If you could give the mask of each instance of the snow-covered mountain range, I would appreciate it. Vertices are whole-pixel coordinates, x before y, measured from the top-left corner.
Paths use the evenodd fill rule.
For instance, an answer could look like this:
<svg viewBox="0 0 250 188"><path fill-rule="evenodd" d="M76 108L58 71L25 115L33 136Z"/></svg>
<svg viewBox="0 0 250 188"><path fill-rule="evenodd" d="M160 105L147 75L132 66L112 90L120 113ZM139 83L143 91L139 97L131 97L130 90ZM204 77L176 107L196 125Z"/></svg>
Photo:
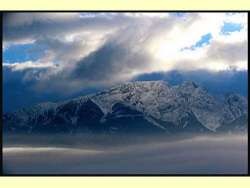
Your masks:
<svg viewBox="0 0 250 188"><path fill-rule="evenodd" d="M231 94L225 97L222 101L209 94L205 89L192 82L185 82L181 85L171 86L166 82L162 81L137 81L123 84L95 94L80 97L70 100L58 103L42 103L29 108L22 109L13 113L8 113L3 115L4 125L4 131L11 132L38 133L69 133L80 132L129 133L163 132L170 133L195 132L210 132L233 131L247 131L248 111L248 102L246 98L236 94Z"/></svg>

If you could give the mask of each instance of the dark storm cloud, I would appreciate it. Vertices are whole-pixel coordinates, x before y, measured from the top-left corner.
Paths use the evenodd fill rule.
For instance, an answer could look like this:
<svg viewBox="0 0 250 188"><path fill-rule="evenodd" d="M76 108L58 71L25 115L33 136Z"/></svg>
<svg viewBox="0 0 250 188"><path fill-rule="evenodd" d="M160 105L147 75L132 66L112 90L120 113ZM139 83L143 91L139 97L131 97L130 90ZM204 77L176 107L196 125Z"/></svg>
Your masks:
<svg viewBox="0 0 250 188"><path fill-rule="evenodd" d="M118 23L123 24L130 21L126 19L122 19L118 17L115 19L108 19L104 16L100 17L101 16L91 17L80 17L80 14L62 13L57 14L53 13L8 13L4 14L3 21L3 37L4 41L9 42L13 42L28 39L33 39L35 40L43 37L56 35L58 36L66 34L83 30L87 31L107 29L117 26Z"/></svg>
<svg viewBox="0 0 250 188"><path fill-rule="evenodd" d="M119 83L122 80L126 80L130 79L131 71L135 71L147 68L147 66L150 66L151 57L146 53L142 50L131 50L130 45L128 44L119 44L112 42L108 42L97 50L93 52L79 61L75 63L73 67L68 67L68 69L63 69L55 74L51 75L49 75L50 79L48 80L42 80L36 84L36 89L40 90L47 89L51 87L58 92L64 91L66 87L69 93L81 90L86 87L90 87L94 85L99 87L104 86L109 86L115 83ZM51 69L45 74L49 74L54 71ZM65 87L65 82L68 84Z"/></svg>
<svg viewBox="0 0 250 188"><path fill-rule="evenodd" d="M29 20L23 20L15 23L8 21L12 24L6 26L7 30L15 28L25 29L24 36L28 36L36 38L35 42L36 46L33 50L40 50L42 46L47 52L43 58L39 60L40 62L55 61L59 64L57 69L49 67L45 71L40 74L40 80L35 83L34 88L41 91L45 89L52 92L60 93L62 92L71 93L93 85L101 86L105 86L120 82L129 80L134 73L142 72L149 68L153 62L152 56L146 51L146 46L151 42L152 38L165 32L165 34L174 23L173 19L155 17L147 19L141 16L135 17L123 14L116 14L112 16L106 14L102 15L97 14L92 17L75 18L67 20L63 22L59 19L45 18L41 19L38 14L36 18ZM115 31L102 36L101 42L98 42L97 48L88 54L83 55L91 46L92 35L105 33L105 30L115 30ZM65 35L76 32L77 29L81 30L80 36L72 41L68 41L57 36L61 34ZM34 33L30 31L34 26L39 32ZM32 72L28 71L24 74L32 77ZM12 38L7 31L6 36L7 40ZM23 35L18 33L18 38ZM92 31L90 35L86 31Z"/></svg>
<svg viewBox="0 0 250 188"><path fill-rule="evenodd" d="M174 19L155 17L147 17L139 15L129 14L59 14L41 13L37 14L27 13L19 14L5 14L4 19L4 40L7 44L13 42L17 42L23 40L34 40L34 46L33 51L45 50L45 55L39 61L39 63L46 62L53 62L59 64L57 71L48 67L48 71L41 74L40 78L51 78L49 79L41 79L36 88L43 88L45 87L57 90L63 87L62 80L64 81L64 89L70 88L79 90L87 85L100 84L107 84L128 80L132 73L136 71L142 72L149 67L152 62L152 58L145 48L151 42L152 38L167 32L174 23ZM78 32L78 37L68 41L65 37ZM94 38L95 35L100 36L101 40ZM96 40L97 45L90 44Z"/></svg>
<svg viewBox="0 0 250 188"><path fill-rule="evenodd" d="M36 40L44 37L53 36L64 36L71 33L85 31L83 32L94 31L103 31L113 29L122 28L133 25L140 25L140 27L144 27L146 23L162 21L164 23L169 24L170 19L166 17L156 17L134 16L133 13L129 14L130 13L92 13L90 14L84 13L23 13L5 13L3 17L3 36L4 42L13 42L28 39L32 39ZM167 14L166 12L161 14Z"/></svg>
<svg viewBox="0 0 250 188"><path fill-rule="evenodd" d="M104 80L111 81L115 78L119 78L119 77L130 73L131 71L135 71L145 67L149 64L151 59L149 55L142 51L131 51L129 46L112 43L107 43L98 50L92 53L87 57L83 59L77 63L75 68L70 74L70 78L77 79L82 79L92 81Z"/></svg>

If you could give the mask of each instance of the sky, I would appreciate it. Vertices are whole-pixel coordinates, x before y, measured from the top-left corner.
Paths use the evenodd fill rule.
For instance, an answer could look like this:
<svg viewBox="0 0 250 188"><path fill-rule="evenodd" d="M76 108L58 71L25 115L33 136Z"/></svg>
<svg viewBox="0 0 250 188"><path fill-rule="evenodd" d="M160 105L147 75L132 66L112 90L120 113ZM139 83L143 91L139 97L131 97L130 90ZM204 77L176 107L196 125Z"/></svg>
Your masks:
<svg viewBox="0 0 250 188"><path fill-rule="evenodd" d="M26 105L49 100L58 100L80 94L92 92L96 90L143 77L143 75L152 75L162 72L167 73L173 71L179 71L186 74L196 72L217 75L228 73L248 72L247 61L247 13L170 13L166 12L156 13L123 13L109 12L97 13L75 12L73 13L5 13L3 19L3 71L4 109L9 110L16 109Z"/></svg>

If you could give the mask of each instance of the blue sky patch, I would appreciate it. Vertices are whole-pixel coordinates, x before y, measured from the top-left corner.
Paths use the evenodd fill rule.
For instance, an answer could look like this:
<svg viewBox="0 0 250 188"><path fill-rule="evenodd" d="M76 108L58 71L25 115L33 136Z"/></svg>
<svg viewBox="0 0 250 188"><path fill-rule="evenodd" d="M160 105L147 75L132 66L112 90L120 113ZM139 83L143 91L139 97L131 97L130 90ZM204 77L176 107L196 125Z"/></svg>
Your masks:
<svg viewBox="0 0 250 188"><path fill-rule="evenodd" d="M20 62L29 61L34 61L38 59L44 54L44 50L42 49L38 49L37 44L23 44L21 45L13 45L8 47L3 53L3 62L10 63Z"/></svg>
<svg viewBox="0 0 250 188"><path fill-rule="evenodd" d="M190 49L191 50L195 50L197 48L201 47L205 45L208 45L209 44L211 39L212 39L212 34L210 33L208 33L206 34L202 36L201 36L200 40L199 40L193 45L189 47L185 47L181 49L181 51Z"/></svg>
<svg viewBox="0 0 250 188"><path fill-rule="evenodd" d="M233 32L240 31L243 27L242 25L238 23L228 22L224 22L224 24L221 29L221 34L228 35L229 35Z"/></svg>

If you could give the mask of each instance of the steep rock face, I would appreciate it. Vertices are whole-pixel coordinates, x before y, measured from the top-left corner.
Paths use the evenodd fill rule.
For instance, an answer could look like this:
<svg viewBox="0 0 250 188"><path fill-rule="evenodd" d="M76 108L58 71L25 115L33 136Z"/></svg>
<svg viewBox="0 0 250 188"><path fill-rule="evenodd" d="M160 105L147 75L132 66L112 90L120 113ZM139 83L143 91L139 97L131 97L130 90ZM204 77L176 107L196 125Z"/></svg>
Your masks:
<svg viewBox="0 0 250 188"><path fill-rule="evenodd" d="M103 126L105 127L107 132L111 132L130 133L136 133L140 132L141 133L155 133L166 132L165 129L156 126L146 119L143 113L138 111L132 107L126 105L121 103L117 103L112 106L112 111L105 116L105 121L103 122Z"/></svg>
<svg viewBox="0 0 250 188"><path fill-rule="evenodd" d="M134 82L126 83L92 95L84 96L60 103L44 103L28 108L23 109L11 114L6 114L3 116L4 122L4 131L40 132L76 132L80 131L95 132L166 132L170 133L189 132L201 132L216 131L237 130L246 130L247 125L247 99L238 95L230 95L226 97L224 103L219 101L205 90L193 82L185 82L181 85L171 86L167 83L162 81L145 81L141 82ZM234 129L235 123L242 128Z"/></svg>
<svg viewBox="0 0 250 188"><path fill-rule="evenodd" d="M224 103L225 104L223 110L223 123L231 123L247 113L248 104L246 98L243 97L236 94L231 94L227 96Z"/></svg>
<svg viewBox="0 0 250 188"><path fill-rule="evenodd" d="M229 94L225 99L222 114L221 125L222 126L218 127L217 131L247 131L248 117L247 111L248 107L248 103L247 99L239 95L235 94Z"/></svg>
<svg viewBox="0 0 250 188"><path fill-rule="evenodd" d="M106 113L110 112L113 104L119 102L123 102L135 107L138 111L142 112L147 116L152 116L154 119L163 121L164 122L170 122L178 126L181 121L189 114L193 113L198 120L207 128L213 130L220 126L220 113L217 111L221 109L220 104L202 88L198 87L195 83L191 82L185 82L181 85L170 87L166 82L160 81L150 81L146 82L137 82L129 83L113 88L110 90L96 95L92 98Z"/></svg>

